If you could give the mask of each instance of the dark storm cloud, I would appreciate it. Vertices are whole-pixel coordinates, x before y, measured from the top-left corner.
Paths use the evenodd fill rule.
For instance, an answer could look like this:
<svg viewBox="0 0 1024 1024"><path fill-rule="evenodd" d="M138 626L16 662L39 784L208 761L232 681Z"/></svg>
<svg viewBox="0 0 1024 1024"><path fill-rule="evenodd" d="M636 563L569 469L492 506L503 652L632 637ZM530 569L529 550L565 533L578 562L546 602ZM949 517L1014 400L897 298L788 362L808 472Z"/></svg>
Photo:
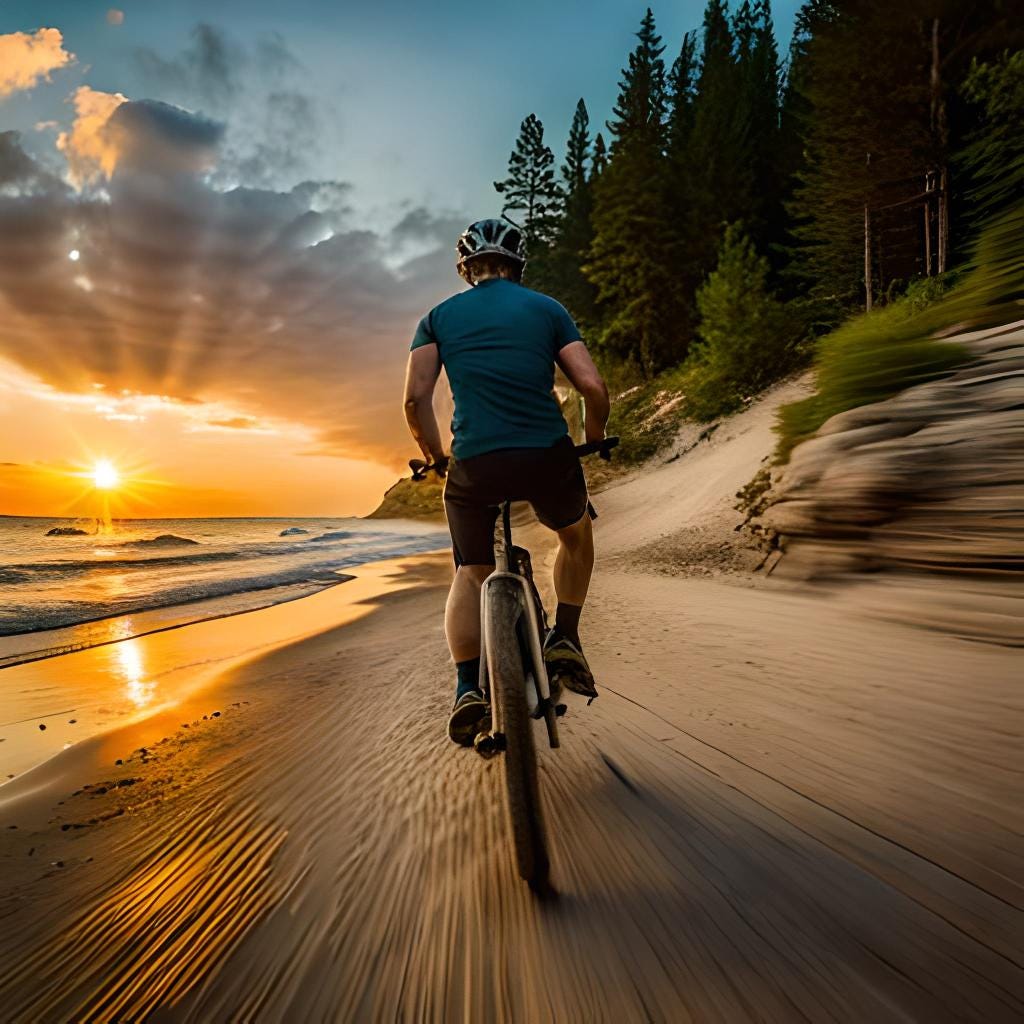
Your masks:
<svg viewBox="0 0 1024 1024"><path fill-rule="evenodd" d="M192 31L190 45L176 57L165 58L152 48L142 46L136 50L136 58L140 69L151 86L174 93L183 99L198 100L215 110L227 106L241 89L240 76L248 60L244 50L230 42L222 31L206 23L199 23Z"/></svg>
<svg viewBox="0 0 1024 1024"><path fill-rule="evenodd" d="M175 57L165 57L149 47L136 50L137 63L146 93L226 122L228 131L218 167L217 180L222 185L239 183L281 188L308 175L312 157L318 152L325 127L333 115L307 87L310 76L279 34L274 32L249 48L231 39L224 31L207 23L195 26L189 46Z"/></svg>
<svg viewBox="0 0 1024 1024"><path fill-rule="evenodd" d="M0 194L43 192L51 193L67 191L67 187L55 176L43 167L23 150L20 143L20 133L16 131L0 131Z"/></svg>
<svg viewBox="0 0 1024 1024"><path fill-rule="evenodd" d="M163 175L201 170L215 159L217 147L224 135L224 125L158 100L126 101L114 111L107 122L106 133L116 150L122 167L129 164L136 168L150 168Z"/></svg>
<svg viewBox="0 0 1024 1024"><path fill-rule="evenodd" d="M305 182L286 190L247 187L219 190L200 171L220 136L219 124L153 100L123 103L110 118L108 136L118 153L113 173L101 190L84 192L29 190L0 198L0 354L63 390L87 392L98 382L109 393L129 392L215 402L221 427L286 419L310 427L318 451L400 461L407 446L399 403L405 353L418 317L458 284L451 267L453 236L442 237L453 220L411 210L392 232L345 229L343 212L351 188L342 182ZM0 165L24 184L37 173L16 142L5 134L0 145ZM419 245L413 257L401 256L411 240Z"/></svg>

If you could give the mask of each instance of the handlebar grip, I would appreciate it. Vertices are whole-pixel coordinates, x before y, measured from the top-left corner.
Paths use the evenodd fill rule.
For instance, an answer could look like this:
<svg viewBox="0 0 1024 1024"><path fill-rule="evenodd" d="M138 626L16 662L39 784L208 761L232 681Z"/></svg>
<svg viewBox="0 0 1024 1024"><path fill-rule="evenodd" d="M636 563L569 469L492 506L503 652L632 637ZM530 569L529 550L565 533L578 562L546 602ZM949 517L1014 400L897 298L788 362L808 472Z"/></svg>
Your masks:
<svg viewBox="0 0 1024 1024"><path fill-rule="evenodd" d="M611 456L611 450L617 446L620 440L618 436L609 436L600 441L587 443L575 446L575 452L579 457L583 457L592 454L598 453L603 460L610 460Z"/></svg>

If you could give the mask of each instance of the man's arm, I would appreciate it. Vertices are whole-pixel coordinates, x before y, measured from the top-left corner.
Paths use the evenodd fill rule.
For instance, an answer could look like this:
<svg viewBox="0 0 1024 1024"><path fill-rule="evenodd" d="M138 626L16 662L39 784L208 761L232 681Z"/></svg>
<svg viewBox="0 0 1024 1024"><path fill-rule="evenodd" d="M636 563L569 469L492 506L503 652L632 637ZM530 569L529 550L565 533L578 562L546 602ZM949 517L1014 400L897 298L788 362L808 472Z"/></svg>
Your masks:
<svg viewBox="0 0 1024 1024"><path fill-rule="evenodd" d="M438 426L432 403L434 389L440 373L441 363L438 346L434 344L425 344L411 351L408 359L404 398L405 415L411 433L427 461L436 464L444 458Z"/></svg>
<svg viewBox="0 0 1024 1024"><path fill-rule="evenodd" d="M577 391L583 396L585 403L585 438L588 443L603 440L610 410L610 404L607 388L585 345L580 339L562 347L556 356L558 364Z"/></svg>

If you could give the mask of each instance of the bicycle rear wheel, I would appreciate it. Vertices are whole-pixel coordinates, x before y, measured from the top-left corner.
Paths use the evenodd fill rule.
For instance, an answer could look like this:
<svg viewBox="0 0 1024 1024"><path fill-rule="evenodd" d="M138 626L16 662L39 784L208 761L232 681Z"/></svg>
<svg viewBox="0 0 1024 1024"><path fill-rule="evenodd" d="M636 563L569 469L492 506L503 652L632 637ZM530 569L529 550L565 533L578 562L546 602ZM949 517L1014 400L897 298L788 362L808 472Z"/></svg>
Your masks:
<svg viewBox="0 0 1024 1024"><path fill-rule="evenodd" d="M534 889L545 889L549 873L549 861L540 802L536 757L527 705L525 673L517 623L523 613L520 588L510 580L496 580L490 586L488 593L488 633L487 658L492 700L496 706L498 723L505 737L505 769L509 813L519 874Z"/></svg>

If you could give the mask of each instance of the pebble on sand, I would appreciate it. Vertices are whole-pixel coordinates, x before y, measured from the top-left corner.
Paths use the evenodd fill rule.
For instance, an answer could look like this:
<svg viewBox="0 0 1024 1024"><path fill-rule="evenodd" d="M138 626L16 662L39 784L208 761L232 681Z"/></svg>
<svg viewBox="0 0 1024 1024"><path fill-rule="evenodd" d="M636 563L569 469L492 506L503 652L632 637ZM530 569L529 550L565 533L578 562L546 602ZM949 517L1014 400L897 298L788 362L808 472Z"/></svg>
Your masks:
<svg viewBox="0 0 1024 1024"><path fill-rule="evenodd" d="M42 723L40 723L38 727L40 731L45 731L46 727L46 725Z"/></svg>

